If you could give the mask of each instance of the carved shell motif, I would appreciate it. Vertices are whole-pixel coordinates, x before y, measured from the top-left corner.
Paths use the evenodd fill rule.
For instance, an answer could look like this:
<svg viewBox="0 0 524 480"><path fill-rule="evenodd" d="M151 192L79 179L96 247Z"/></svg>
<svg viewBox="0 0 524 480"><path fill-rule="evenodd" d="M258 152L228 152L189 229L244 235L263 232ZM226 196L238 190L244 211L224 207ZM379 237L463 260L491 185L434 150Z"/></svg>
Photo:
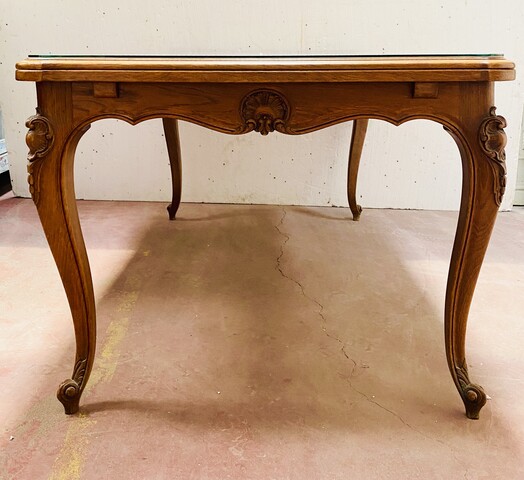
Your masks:
<svg viewBox="0 0 524 480"><path fill-rule="evenodd" d="M31 163L38 158L44 156L50 149L53 143L53 132L49 120L38 114L30 117L26 122L26 127L29 129L26 135L26 143L29 148L28 159Z"/></svg>
<svg viewBox="0 0 524 480"><path fill-rule="evenodd" d="M497 178L496 179L494 187L495 200L497 205L500 206L505 191L506 183L506 162L505 149L507 138L503 129L507 126L505 118L496 114L496 106L490 108L489 116L484 119L481 124L479 130L479 140L482 149L491 161L491 166Z"/></svg>
<svg viewBox="0 0 524 480"><path fill-rule="evenodd" d="M255 131L265 135L276 130L282 133L288 133L286 123L289 117L290 109L288 102L281 94L275 91L263 89L252 92L245 97L241 104L241 116L245 123L243 132Z"/></svg>

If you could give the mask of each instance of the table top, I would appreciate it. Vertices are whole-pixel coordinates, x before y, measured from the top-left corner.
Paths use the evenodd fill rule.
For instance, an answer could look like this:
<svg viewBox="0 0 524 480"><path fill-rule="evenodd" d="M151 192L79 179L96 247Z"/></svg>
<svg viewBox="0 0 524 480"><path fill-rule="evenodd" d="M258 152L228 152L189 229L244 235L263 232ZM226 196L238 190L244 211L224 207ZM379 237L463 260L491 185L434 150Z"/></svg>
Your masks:
<svg viewBox="0 0 524 480"><path fill-rule="evenodd" d="M411 55L393 56L387 55L345 56L341 55L303 56L170 56L52 55L32 56L16 64L16 76L17 80L34 81L164 82L262 82L266 81L299 82L387 82L410 81L490 81L513 80L515 76L515 64L499 54L475 54L471 55Z"/></svg>

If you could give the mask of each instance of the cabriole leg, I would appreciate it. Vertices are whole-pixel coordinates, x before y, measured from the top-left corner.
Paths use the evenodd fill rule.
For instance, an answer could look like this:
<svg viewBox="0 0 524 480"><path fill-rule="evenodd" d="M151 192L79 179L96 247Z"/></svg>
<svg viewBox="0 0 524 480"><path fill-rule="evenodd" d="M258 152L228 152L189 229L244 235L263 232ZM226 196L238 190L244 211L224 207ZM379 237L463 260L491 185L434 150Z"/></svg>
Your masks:
<svg viewBox="0 0 524 480"><path fill-rule="evenodd" d="M163 124L166 141L170 163L172 186L172 202L167 208L170 220L174 220L180 204L181 197L182 175L181 159L180 140L178 128L178 123L176 119L168 118L163 118Z"/></svg>
<svg viewBox="0 0 524 480"><path fill-rule="evenodd" d="M72 134L71 87L67 84L42 82L38 84L38 105L37 114L29 118L25 125L29 128L26 139L29 149L28 166L30 190L46 236L57 266L68 298L74 325L76 341L76 353L72 376L60 385L57 394L58 398L63 405L67 414L77 413L79 406L79 401L91 371L95 352L96 331L95 305L89 264L78 217L73 182L73 162L76 145L87 128Z"/></svg>
<svg viewBox="0 0 524 480"><path fill-rule="evenodd" d="M365 138L368 124L368 119L358 119L353 121L353 128L349 155L347 185L347 192L348 202L353 215L353 220L358 221L360 217L362 210L361 206L357 204L356 197L356 189L357 179L360 161Z"/></svg>
<svg viewBox="0 0 524 480"><path fill-rule="evenodd" d="M474 109L486 104L483 116L478 112L465 112L461 129L447 128L457 143L461 154L463 167L463 185L460 211L447 285L445 312L445 335L447 358L451 374L464 403L468 418L478 419L479 412L486 402L486 395L481 387L471 382L469 378L465 354L465 340L467 319L476 283L505 187L505 177L506 173L504 147L507 139L503 130L506 124L503 118L495 114L495 108L486 106L492 102L492 95L487 94L479 95L476 101L467 103Z"/></svg>

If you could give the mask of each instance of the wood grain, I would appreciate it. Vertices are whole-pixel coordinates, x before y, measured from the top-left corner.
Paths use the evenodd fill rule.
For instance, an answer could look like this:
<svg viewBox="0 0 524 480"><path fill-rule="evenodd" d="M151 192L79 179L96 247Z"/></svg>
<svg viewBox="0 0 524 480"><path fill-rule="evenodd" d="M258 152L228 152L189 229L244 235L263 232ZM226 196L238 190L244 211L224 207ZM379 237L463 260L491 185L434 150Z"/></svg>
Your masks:
<svg viewBox="0 0 524 480"><path fill-rule="evenodd" d="M272 58L256 57L221 58L211 57L203 58L107 57L31 58L18 63L16 67L16 79L31 81L53 81L148 82L265 82L303 82L306 75L309 82L328 82L421 81L488 81L511 80L515 78L514 64L501 56L450 56L446 57L414 56L410 57L288 57Z"/></svg>

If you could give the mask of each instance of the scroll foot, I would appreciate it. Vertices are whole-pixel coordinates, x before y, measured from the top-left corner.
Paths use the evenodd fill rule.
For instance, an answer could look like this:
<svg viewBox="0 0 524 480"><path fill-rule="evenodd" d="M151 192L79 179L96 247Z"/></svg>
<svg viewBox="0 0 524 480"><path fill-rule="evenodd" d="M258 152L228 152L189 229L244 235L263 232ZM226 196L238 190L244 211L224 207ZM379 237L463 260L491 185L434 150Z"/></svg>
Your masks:
<svg viewBox="0 0 524 480"><path fill-rule="evenodd" d="M470 383L466 366L465 364L461 367L456 367L457 375L460 387L460 391L465 407L467 417L471 419L479 419L479 412L486 403L487 397L482 387L476 384Z"/></svg>
<svg viewBox="0 0 524 480"><path fill-rule="evenodd" d="M58 389L57 396L58 400L63 404L66 414L73 414L78 412L80 399L83 389L87 363L87 359L82 359L77 361L73 372L72 379L68 379L61 383Z"/></svg>
<svg viewBox="0 0 524 480"><path fill-rule="evenodd" d="M59 401L63 404L65 411L68 415L77 413L79 409L79 403L81 394L80 387L77 382L69 378L60 385L57 393L57 397Z"/></svg>
<svg viewBox="0 0 524 480"><path fill-rule="evenodd" d="M359 221L361 215L362 209L362 207L358 204L357 203L356 208L352 209L351 209L353 216L353 221Z"/></svg>
<svg viewBox="0 0 524 480"><path fill-rule="evenodd" d="M177 211L178 210L178 206L173 207L173 205L171 204L169 205L168 205L167 209L169 216L169 220L175 220Z"/></svg>

